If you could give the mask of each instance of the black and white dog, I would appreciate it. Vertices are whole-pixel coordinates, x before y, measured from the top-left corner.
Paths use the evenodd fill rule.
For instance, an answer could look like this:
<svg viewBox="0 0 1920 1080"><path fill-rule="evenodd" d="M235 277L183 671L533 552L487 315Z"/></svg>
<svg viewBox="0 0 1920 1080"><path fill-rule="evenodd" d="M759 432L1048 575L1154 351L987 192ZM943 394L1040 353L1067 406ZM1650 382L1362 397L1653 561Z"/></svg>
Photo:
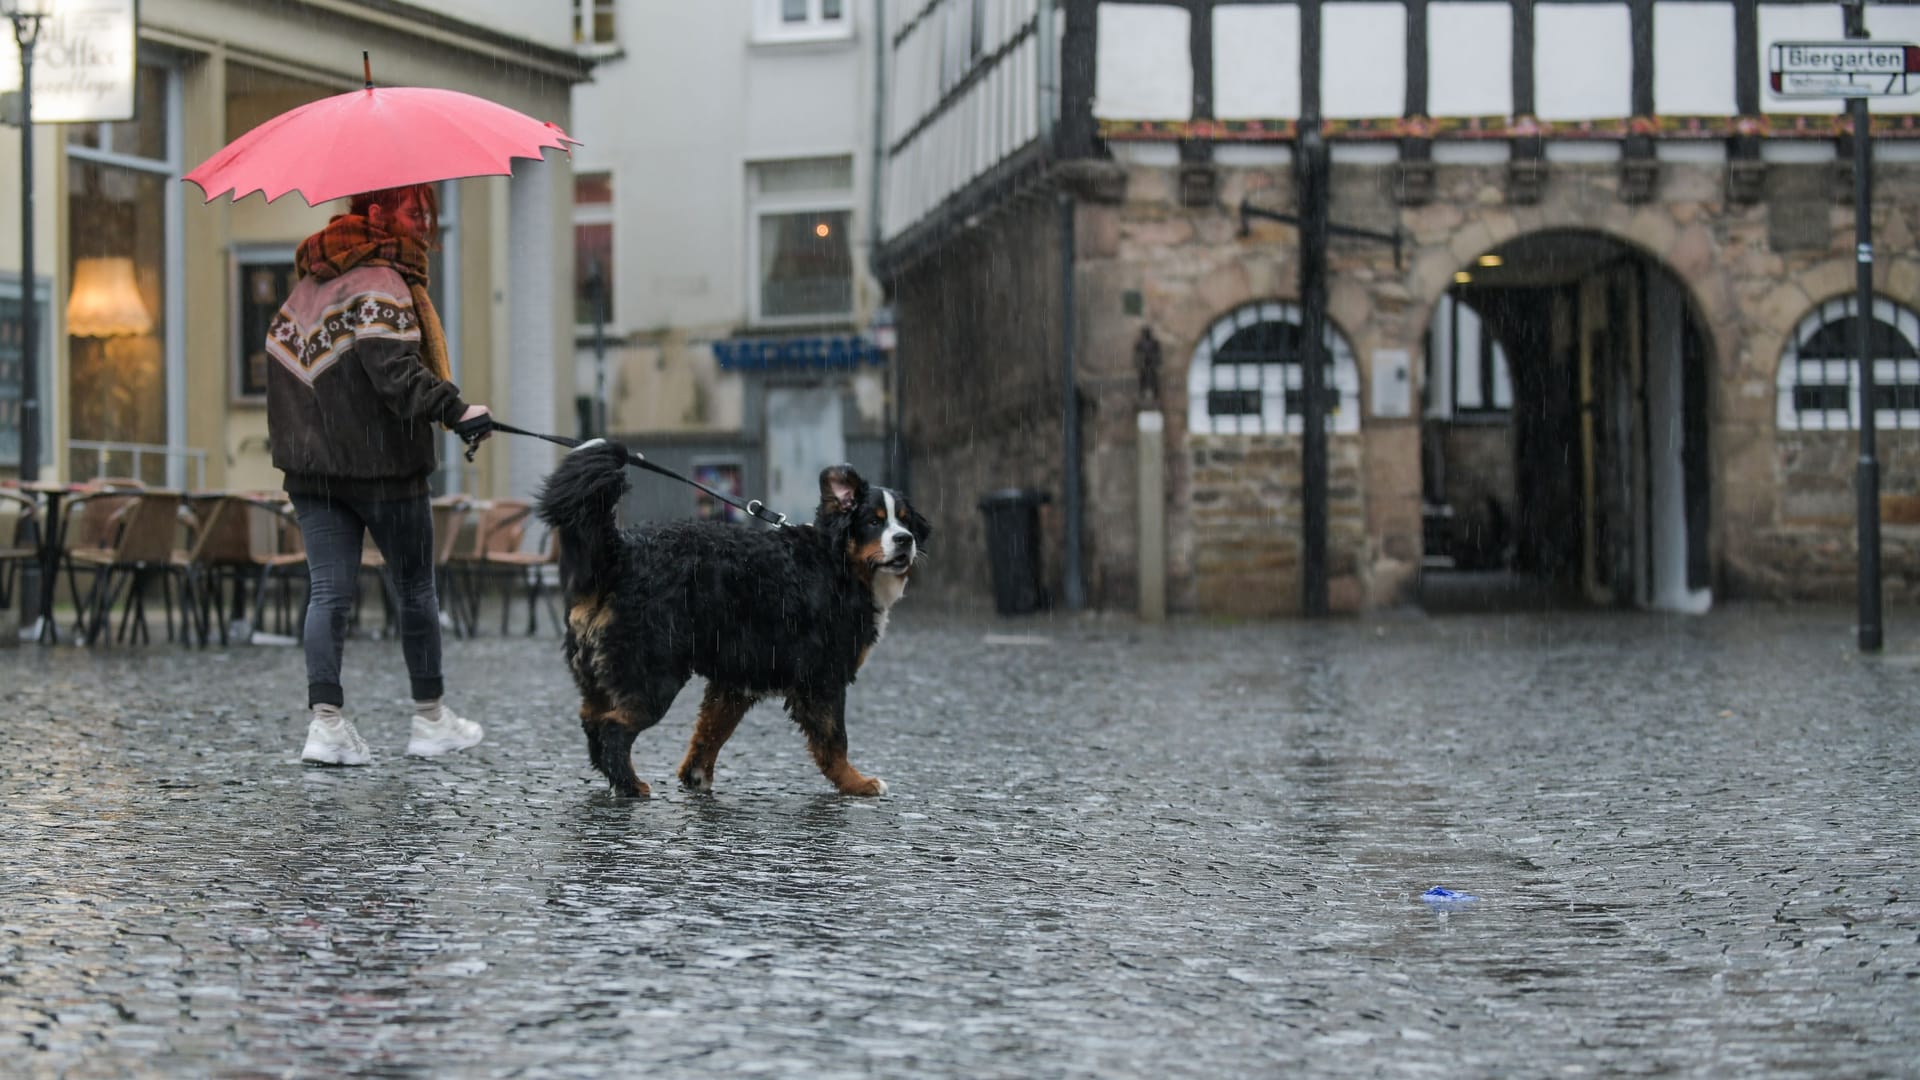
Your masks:
<svg viewBox="0 0 1920 1080"><path fill-rule="evenodd" d="M844 794L880 795L886 783L862 774L847 761L846 690L886 627L889 610L900 597L931 530L900 492L867 483L847 464L820 472L821 500L812 525L778 528L714 521L682 521L623 531L616 525L615 508L627 488L628 450L596 439L572 451L543 486L537 511L559 536L561 585L569 606L564 651L582 697L580 715L592 763L621 796L646 796L651 790L634 773L629 752L638 733L657 724L687 681L697 673L708 680L697 723L678 774L683 785L697 791L711 791L717 755L748 710L763 697L782 695L822 773Z"/></svg>

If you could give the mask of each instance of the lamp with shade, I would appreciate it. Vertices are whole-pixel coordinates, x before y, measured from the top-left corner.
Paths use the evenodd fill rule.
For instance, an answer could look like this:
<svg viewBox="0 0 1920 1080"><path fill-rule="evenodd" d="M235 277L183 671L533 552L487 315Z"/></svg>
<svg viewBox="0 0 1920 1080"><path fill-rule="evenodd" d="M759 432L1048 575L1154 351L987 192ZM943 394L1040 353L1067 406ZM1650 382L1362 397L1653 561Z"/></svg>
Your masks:
<svg viewBox="0 0 1920 1080"><path fill-rule="evenodd" d="M67 311L67 330L71 336L103 338L149 334L153 328L153 319L142 301L136 281L133 260L126 256L83 257L76 260Z"/></svg>

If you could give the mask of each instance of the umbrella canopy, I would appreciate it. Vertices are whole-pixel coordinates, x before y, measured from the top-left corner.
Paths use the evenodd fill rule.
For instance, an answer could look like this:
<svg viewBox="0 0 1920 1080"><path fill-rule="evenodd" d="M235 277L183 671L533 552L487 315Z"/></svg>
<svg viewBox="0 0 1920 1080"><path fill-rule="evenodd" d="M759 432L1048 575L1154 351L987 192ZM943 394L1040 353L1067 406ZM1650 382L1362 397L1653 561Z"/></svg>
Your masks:
<svg viewBox="0 0 1920 1080"><path fill-rule="evenodd" d="M415 87L369 87L312 102L267 121L225 147L183 178L203 188L208 202L230 191L236 200L259 190L269 202L296 190L311 206L361 192L475 176L510 174L513 158L540 158L546 148L564 149L578 143L556 126L481 98L452 90Z"/></svg>

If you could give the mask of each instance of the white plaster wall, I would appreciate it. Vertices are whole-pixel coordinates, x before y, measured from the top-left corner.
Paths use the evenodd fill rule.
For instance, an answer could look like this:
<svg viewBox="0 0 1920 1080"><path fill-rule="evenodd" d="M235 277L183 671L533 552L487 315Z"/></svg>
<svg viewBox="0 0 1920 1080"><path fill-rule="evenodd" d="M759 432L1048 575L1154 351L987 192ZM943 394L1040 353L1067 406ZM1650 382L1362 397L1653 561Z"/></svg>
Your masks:
<svg viewBox="0 0 1920 1080"><path fill-rule="evenodd" d="M1405 112L1407 11L1401 3L1329 3L1322 8L1322 47L1321 88L1323 116L1330 118L1399 117Z"/></svg>
<svg viewBox="0 0 1920 1080"><path fill-rule="evenodd" d="M1098 35L1094 112L1097 117L1142 120L1183 120L1191 118L1193 84L1188 11L1173 6L1104 3L1098 8Z"/></svg>
<svg viewBox="0 0 1920 1080"><path fill-rule="evenodd" d="M569 49L573 47L572 29L572 5L562 0L441 0L432 7L447 16L555 48Z"/></svg>
<svg viewBox="0 0 1920 1080"><path fill-rule="evenodd" d="M1728 116L1737 114L1735 66L1736 55L1734 6L1729 3L1697 3L1663 2L1654 6L1654 94L1656 114L1668 115Z"/></svg>
<svg viewBox="0 0 1920 1080"><path fill-rule="evenodd" d="M1632 62L1629 10L1625 4L1535 4L1535 45L1534 64L1536 113L1541 119L1576 120L1629 116L1632 112L1631 84Z"/></svg>
<svg viewBox="0 0 1920 1080"><path fill-rule="evenodd" d="M1512 43L1512 12L1509 4L1484 2L1447 2L1440 0L1429 6L1429 114L1435 116L1506 116L1512 113L1511 51Z"/></svg>
<svg viewBox="0 0 1920 1080"><path fill-rule="evenodd" d="M1301 86L1297 65L1286 58L1299 56L1300 42L1299 11L1293 4L1216 6L1213 25L1214 111L1219 119L1294 119L1300 115Z"/></svg>

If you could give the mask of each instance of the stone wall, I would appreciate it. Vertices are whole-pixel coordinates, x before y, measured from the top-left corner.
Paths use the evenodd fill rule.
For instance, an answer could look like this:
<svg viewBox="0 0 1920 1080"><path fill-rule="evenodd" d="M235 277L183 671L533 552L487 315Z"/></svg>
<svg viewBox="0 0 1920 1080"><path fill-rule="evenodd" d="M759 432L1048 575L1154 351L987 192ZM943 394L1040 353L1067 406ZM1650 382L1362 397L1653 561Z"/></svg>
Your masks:
<svg viewBox="0 0 1920 1080"><path fill-rule="evenodd" d="M992 603L981 496L1004 488L1048 491L1053 501L1043 510L1043 563L1050 593L1060 595L1062 478L1064 469L1060 349L1060 273L1058 216L1051 198L1017 201L896 278L898 392L902 431L908 453L910 497L934 527L929 556L914 577L918 602L974 608Z"/></svg>
<svg viewBox="0 0 1920 1080"><path fill-rule="evenodd" d="M1170 554L1179 590L1193 596L1195 609L1211 614L1242 616L1298 615L1302 608L1302 520L1301 439L1282 435L1228 436L1208 434L1188 437L1191 528L1181 533L1187 549ZM1369 546L1361 490L1361 442L1353 436L1329 436L1328 600L1332 612L1354 612L1361 603L1361 573Z"/></svg>
<svg viewBox="0 0 1920 1080"><path fill-rule="evenodd" d="M1857 597L1859 553L1855 480L1859 451L1858 432L1779 432L1776 439L1776 477L1780 503L1780 515L1753 539L1757 557L1736 569L1736 585L1741 593L1791 600L1851 601ZM1876 454L1881 470L1882 579L1886 603L1920 605L1920 431L1878 431Z"/></svg>

